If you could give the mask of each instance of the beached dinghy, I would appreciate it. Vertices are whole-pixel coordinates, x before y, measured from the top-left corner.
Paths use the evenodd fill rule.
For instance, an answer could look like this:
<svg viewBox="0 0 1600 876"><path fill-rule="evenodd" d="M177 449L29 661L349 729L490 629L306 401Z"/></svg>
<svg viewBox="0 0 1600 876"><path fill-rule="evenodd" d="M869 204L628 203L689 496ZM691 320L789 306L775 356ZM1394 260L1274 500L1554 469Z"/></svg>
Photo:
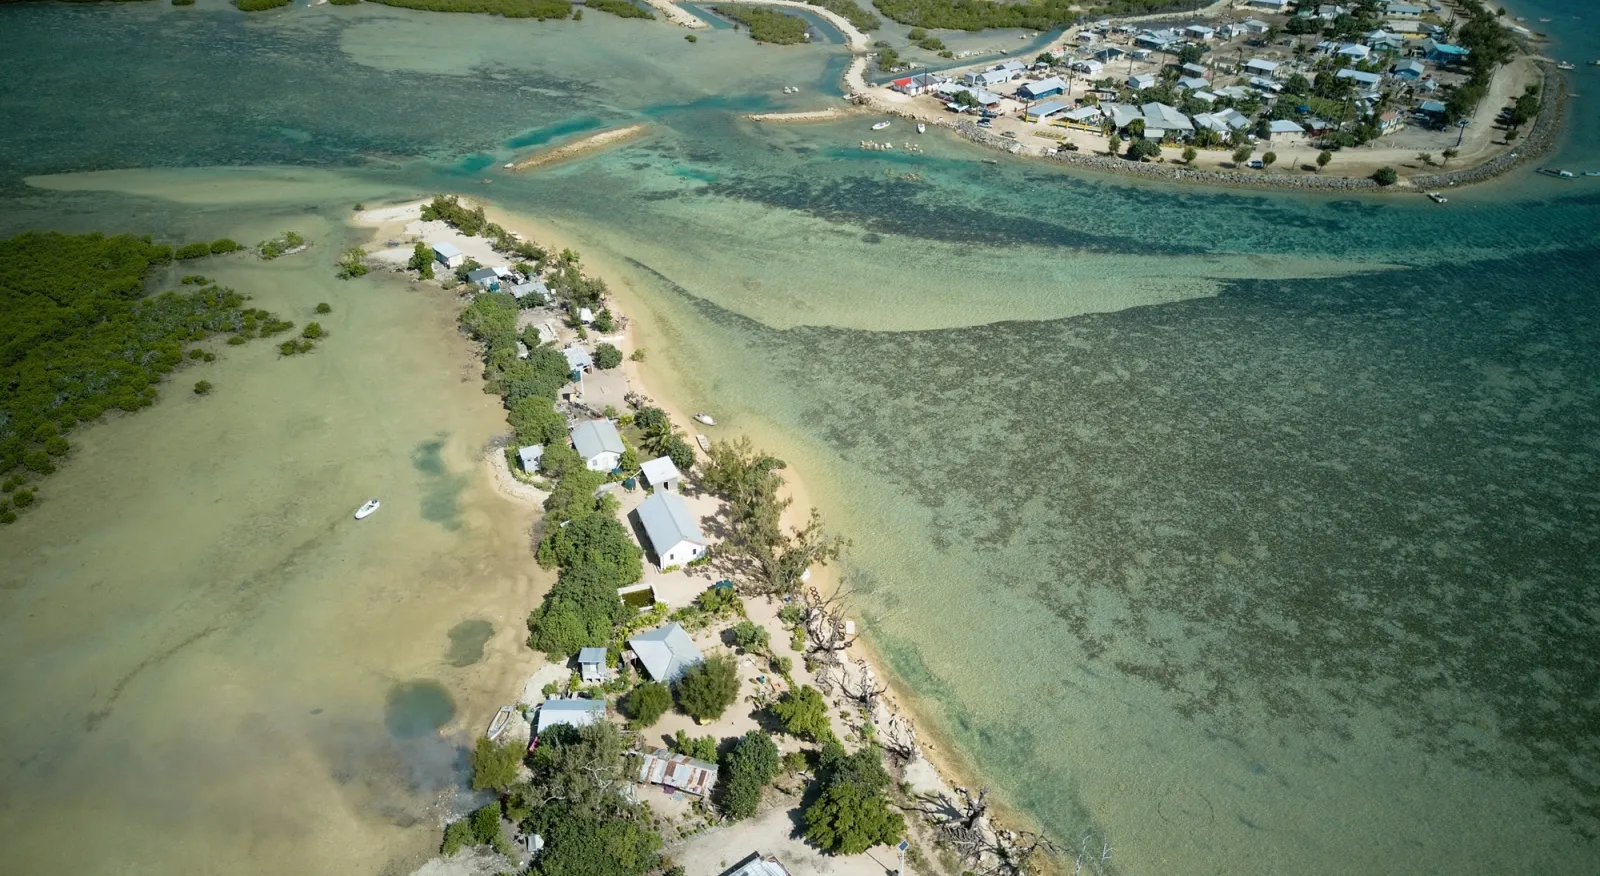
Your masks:
<svg viewBox="0 0 1600 876"><path fill-rule="evenodd" d="M704 413L698 413L693 416L694 420L705 425L716 425L716 421L709 415Z"/></svg>
<svg viewBox="0 0 1600 876"><path fill-rule="evenodd" d="M381 504L378 499L374 498L369 500L357 509L355 513L355 519L364 519L377 511Z"/></svg>
<svg viewBox="0 0 1600 876"><path fill-rule="evenodd" d="M491 741L495 741L505 730L509 724L513 711L512 706L502 706L498 711L491 722L486 735Z"/></svg>

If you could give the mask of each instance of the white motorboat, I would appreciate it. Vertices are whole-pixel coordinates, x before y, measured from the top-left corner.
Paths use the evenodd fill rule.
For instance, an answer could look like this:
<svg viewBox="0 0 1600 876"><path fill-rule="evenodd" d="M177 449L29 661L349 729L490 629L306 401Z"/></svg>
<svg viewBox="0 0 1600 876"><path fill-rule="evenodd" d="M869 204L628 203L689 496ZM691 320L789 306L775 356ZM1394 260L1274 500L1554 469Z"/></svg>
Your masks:
<svg viewBox="0 0 1600 876"><path fill-rule="evenodd" d="M1564 71L1570 71L1576 69L1575 65L1570 62L1563 61L1556 64L1557 68Z"/></svg>
<svg viewBox="0 0 1600 876"><path fill-rule="evenodd" d="M377 511L381 504L378 499L374 498L369 500L357 509L355 513L355 519L364 519Z"/></svg>
<svg viewBox="0 0 1600 876"><path fill-rule="evenodd" d="M890 126L891 122L886 120L887 121L881 121L872 125L871 129L875 131L886 129Z"/></svg>
<svg viewBox="0 0 1600 876"><path fill-rule="evenodd" d="M926 127L925 123L920 122L916 124L916 129L919 134L922 134L926 132Z"/></svg>
<svg viewBox="0 0 1600 876"><path fill-rule="evenodd" d="M486 734L491 741L495 741L504 731L508 725L513 713L512 706L501 706L492 721Z"/></svg>
<svg viewBox="0 0 1600 876"><path fill-rule="evenodd" d="M694 420L705 425L716 425L714 418L707 414L703 413L698 413L693 416Z"/></svg>
<svg viewBox="0 0 1600 876"><path fill-rule="evenodd" d="M1425 193L1428 197L1436 203L1442 204L1447 203L1448 198L1436 191L1430 191Z"/></svg>

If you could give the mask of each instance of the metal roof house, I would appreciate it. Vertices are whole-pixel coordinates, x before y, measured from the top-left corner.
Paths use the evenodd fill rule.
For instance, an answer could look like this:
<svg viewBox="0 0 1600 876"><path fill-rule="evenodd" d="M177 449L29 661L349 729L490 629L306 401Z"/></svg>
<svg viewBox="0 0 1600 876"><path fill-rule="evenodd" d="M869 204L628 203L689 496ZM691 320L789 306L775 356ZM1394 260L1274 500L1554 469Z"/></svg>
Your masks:
<svg viewBox="0 0 1600 876"><path fill-rule="evenodd" d="M1038 99L1060 94L1066 90L1066 83L1058 77L1050 77L1039 81L1025 83L1018 88L1018 94L1029 99Z"/></svg>
<svg viewBox="0 0 1600 876"><path fill-rule="evenodd" d="M637 778L640 783L658 784L701 796L708 795L716 783L718 770L715 765L683 755L675 755L659 748L641 757L641 763Z"/></svg>
<svg viewBox="0 0 1600 876"><path fill-rule="evenodd" d="M653 488L676 491L681 481L682 475L671 458L666 455L647 461L641 465L640 473L648 484Z"/></svg>
<svg viewBox="0 0 1600 876"><path fill-rule="evenodd" d="M1186 26L1183 30L1184 35L1190 38L1202 40L1210 40L1216 33L1215 29L1205 25L1197 24Z"/></svg>
<svg viewBox="0 0 1600 876"><path fill-rule="evenodd" d="M614 425L607 418L580 422L572 427L569 432L573 445L590 471L609 472L616 468L625 449L623 442Z"/></svg>
<svg viewBox="0 0 1600 876"><path fill-rule="evenodd" d="M1115 128L1120 130L1137 120L1142 121L1143 117L1137 106L1122 104L1112 104L1101 107L1108 112Z"/></svg>
<svg viewBox="0 0 1600 876"><path fill-rule="evenodd" d="M1393 74L1398 78L1413 81L1421 79L1426 74L1426 66L1419 61L1410 60L1395 65L1392 69Z"/></svg>
<svg viewBox="0 0 1600 876"><path fill-rule="evenodd" d="M1158 102L1143 104L1141 111L1145 120L1146 136L1151 139L1158 139L1167 134L1181 135L1194 132L1194 127L1189 118L1175 108Z"/></svg>
<svg viewBox="0 0 1600 876"><path fill-rule="evenodd" d="M493 291L499 288L499 279L495 270L491 268L479 268L468 272L466 277L467 281L489 291Z"/></svg>
<svg viewBox="0 0 1600 876"><path fill-rule="evenodd" d="M466 256L460 249L447 242L431 244L435 260L447 267L452 269L464 263Z"/></svg>
<svg viewBox="0 0 1600 876"><path fill-rule="evenodd" d="M758 852L752 854L725 872L720 876L789 876L788 872L775 856L771 855L763 856Z"/></svg>
<svg viewBox="0 0 1600 876"><path fill-rule="evenodd" d="M1151 88L1155 85L1156 79L1154 75L1146 73L1147 74L1138 74L1130 77L1125 81L1128 86L1137 90L1142 90Z"/></svg>
<svg viewBox="0 0 1600 876"><path fill-rule="evenodd" d="M1339 56L1351 58L1357 60L1363 60L1369 57L1372 50L1368 46L1354 43L1348 43L1340 46L1336 53Z"/></svg>
<svg viewBox="0 0 1600 876"><path fill-rule="evenodd" d="M1086 125L1103 116L1103 112L1098 105L1088 105L1067 112L1061 117L1066 121L1073 124Z"/></svg>
<svg viewBox="0 0 1600 876"><path fill-rule="evenodd" d="M537 295L536 301L541 303L549 299L550 291L542 279L536 277L526 282L513 284L508 289L515 299L521 300L530 295Z"/></svg>
<svg viewBox="0 0 1600 876"><path fill-rule="evenodd" d="M603 647L585 647L579 650L577 659L583 684L603 684L611 680L611 674L606 664L607 649Z"/></svg>
<svg viewBox="0 0 1600 876"><path fill-rule="evenodd" d="M1276 62L1258 58L1253 58L1244 65L1245 70L1270 76L1274 75L1280 65Z"/></svg>
<svg viewBox="0 0 1600 876"><path fill-rule="evenodd" d="M582 727L606 720L606 701L602 699L557 699L544 702L539 708L535 733L542 734L547 728L557 725L566 725L576 727Z"/></svg>
<svg viewBox="0 0 1600 876"><path fill-rule="evenodd" d="M571 372L586 372L592 369L592 359L587 351L579 345L573 343L561 351L567 361Z"/></svg>
<svg viewBox="0 0 1600 876"><path fill-rule="evenodd" d="M687 633L679 624L674 622L653 630L635 635L627 641L636 658L653 680L665 683L675 681L689 668L702 662L704 658Z"/></svg>
<svg viewBox="0 0 1600 876"><path fill-rule="evenodd" d="M1303 137L1306 133L1304 128L1296 122L1284 119L1269 122L1269 139Z"/></svg>
<svg viewBox="0 0 1600 876"><path fill-rule="evenodd" d="M1334 75L1338 79L1348 79L1366 85L1376 85L1381 83L1382 78L1380 74L1366 72L1350 68L1342 68Z"/></svg>
<svg viewBox="0 0 1600 876"><path fill-rule="evenodd" d="M518 449L518 456L521 467L525 472L532 473L538 469L544 450L544 445L529 445Z"/></svg>
<svg viewBox="0 0 1600 876"><path fill-rule="evenodd" d="M1203 78L1191 76L1184 76L1177 79L1176 84L1191 91L1204 89L1209 86L1209 82Z"/></svg>
<svg viewBox="0 0 1600 876"><path fill-rule="evenodd" d="M656 491L639 505L635 512L643 529L650 548L663 568L693 561L705 555L708 544L683 499L674 492Z"/></svg>
<svg viewBox="0 0 1600 876"><path fill-rule="evenodd" d="M1059 100L1051 100L1034 104L1024 108L1023 117L1025 121L1044 121L1067 110L1071 106L1067 102Z"/></svg>

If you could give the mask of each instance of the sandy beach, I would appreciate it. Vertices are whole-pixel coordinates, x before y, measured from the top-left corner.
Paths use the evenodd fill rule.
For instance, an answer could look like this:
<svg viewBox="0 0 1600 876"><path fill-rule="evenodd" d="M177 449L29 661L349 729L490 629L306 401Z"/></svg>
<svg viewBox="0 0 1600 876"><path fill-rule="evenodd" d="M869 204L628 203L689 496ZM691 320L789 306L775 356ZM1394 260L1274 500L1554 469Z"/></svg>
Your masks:
<svg viewBox="0 0 1600 876"><path fill-rule="evenodd" d="M566 159L625 142L641 135L648 129L643 123L611 129L550 149L533 154L513 162L508 170L515 171L523 171Z"/></svg>
<svg viewBox="0 0 1600 876"><path fill-rule="evenodd" d="M743 117L750 121L787 122L826 121L835 120L844 116L846 111L835 108L828 108L819 110L749 114Z"/></svg>

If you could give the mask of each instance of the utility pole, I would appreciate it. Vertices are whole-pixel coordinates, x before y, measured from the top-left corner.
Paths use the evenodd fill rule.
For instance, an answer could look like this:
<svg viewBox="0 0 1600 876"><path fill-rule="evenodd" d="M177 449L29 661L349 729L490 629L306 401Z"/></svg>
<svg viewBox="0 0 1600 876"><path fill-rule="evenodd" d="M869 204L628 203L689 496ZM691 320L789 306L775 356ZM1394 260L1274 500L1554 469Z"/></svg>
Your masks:
<svg viewBox="0 0 1600 876"><path fill-rule="evenodd" d="M903 840L896 846L899 854L899 867L896 876L906 876L905 863L907 852L909 848L909 841Z"/></svg>

